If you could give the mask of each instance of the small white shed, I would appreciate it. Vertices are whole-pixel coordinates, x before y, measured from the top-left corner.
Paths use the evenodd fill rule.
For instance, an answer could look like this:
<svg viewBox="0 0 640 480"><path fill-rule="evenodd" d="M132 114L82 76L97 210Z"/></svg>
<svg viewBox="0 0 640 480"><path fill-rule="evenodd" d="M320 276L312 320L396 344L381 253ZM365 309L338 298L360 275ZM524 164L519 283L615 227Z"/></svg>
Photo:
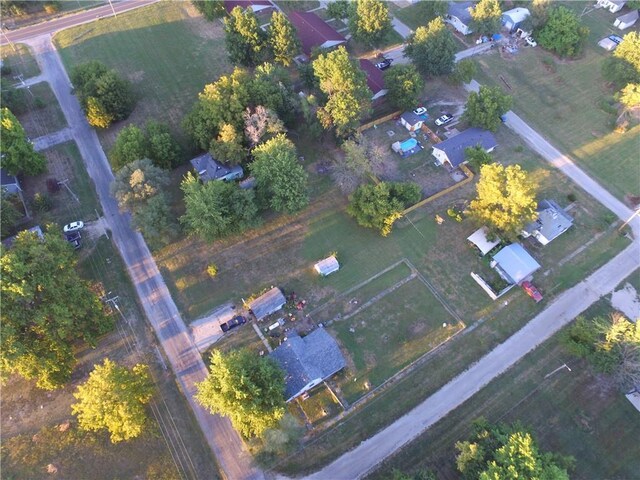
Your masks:
<svg viewBox="0 0 640 480"><path fill-rule="evenodd" d="M320 261L315 264L314 268L319 274L323 276L327 276L332 273L340 269L339 263L334 255L332 255Z"/></svg>
<svg viewBox="0 0 640 480"><path fill-rule="evenodd" d="M630 12L617 18L614 23L614 27L616 27L621 30L623 30L632 26L636 23L640 15L638 10L634 10Z"/></svg>
<svg viewBox="0 0 640 480"><path fill-rule="evenodd" d="M500 238L496 237L492 240L487 239L488 227L481 227L466 239L470 242L477 247L481 254L481 256L485 256L489 252L502 241Z"/></svg>

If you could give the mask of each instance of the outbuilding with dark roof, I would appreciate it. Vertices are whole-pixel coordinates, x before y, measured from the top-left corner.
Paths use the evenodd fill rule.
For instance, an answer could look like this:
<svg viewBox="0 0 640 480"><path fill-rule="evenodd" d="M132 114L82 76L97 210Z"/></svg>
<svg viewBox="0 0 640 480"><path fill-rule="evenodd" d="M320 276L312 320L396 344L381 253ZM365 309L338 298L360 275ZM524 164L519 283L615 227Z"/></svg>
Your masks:
<svg viewBox="0 0 640 480"><path fill-rule="evenodd" d="M243 177L244 173L241 165L229 166L215 160L210 153L206 153L189 161L197 173L199 178L204 182L212 180L219 180L230 181L240 179Z"/></svg>
<svg viewBox="0 0 640 480"><path fill-rule="evenodd" d="M346 362L335 339L323 328L319 328L304 337L300 337L297 333L293 332L286 340L271 353L270 357L274 359L285 372L286 376L285 399L289 402L314 387L341 370L346 366Z"/></svg>
<svg viewBox="0 0 640 480"><path fill-rule="evenodd" d="M497 145L497 141L491 132L475 127L466 130L442 142L435 144L433 147L432 155L436 158L439 165L443 165L447 162L453 169L465 162L465 149L469 147L474 147L479 145L488 153L494 150Z"/></svg>
<svg viewBox="0 0 640 480"><path fill-rule="evenodd" d="M310 12L293 11L288 14L289 19L296 29L301 43L303 52L308 56L310 56L314 48L330 48L345 43L347 39L314 13Z"/></svg>

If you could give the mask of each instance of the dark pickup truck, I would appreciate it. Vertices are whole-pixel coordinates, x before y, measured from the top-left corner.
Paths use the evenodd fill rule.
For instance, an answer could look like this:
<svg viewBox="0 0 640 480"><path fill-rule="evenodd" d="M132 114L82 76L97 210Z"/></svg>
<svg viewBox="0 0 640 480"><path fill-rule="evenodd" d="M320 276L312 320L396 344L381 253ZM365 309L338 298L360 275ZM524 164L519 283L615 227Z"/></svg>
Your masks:
<svg viewBox="0 0 640 480"><path fill-rule="evenodd" d="M241 325L246 323L246 318L238 315L238 316L233 317L232 319L227 322L222 323L221 322L220 327L223 332L226 332Z"/></svg>

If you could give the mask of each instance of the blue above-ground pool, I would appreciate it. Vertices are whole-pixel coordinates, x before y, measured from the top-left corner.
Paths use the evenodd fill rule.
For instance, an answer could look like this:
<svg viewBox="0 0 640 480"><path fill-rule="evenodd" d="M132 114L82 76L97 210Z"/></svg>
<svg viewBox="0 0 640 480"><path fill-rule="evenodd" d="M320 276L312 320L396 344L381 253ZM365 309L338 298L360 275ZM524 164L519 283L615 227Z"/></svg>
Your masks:
<svg viewBox="0 0 640 480"><path fill-rule="evenodd" d="M403 152L407 152L407 151L411 150L417 146L417 140L414 138L409 138L401 143L401 148Z"/></svg>

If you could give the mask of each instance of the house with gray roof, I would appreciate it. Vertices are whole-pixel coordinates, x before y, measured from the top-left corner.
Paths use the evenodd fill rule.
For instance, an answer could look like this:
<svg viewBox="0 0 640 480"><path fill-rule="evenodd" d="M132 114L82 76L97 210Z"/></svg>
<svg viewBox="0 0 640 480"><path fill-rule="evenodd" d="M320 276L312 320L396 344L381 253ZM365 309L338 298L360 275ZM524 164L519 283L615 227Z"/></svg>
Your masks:
<svg viewBox="0 0 640 480"><path fill-rule="evenodd" d="M490 264L507 283L514 284L520 284L527 279L536 271L541 267L534 258L519 244L515 243L507 246L500 250L497 254L493 256L493 260Z"/></svg>
<svg viewBox="0 0 640 480"><path fill-rule="evenodd" d="M242 167L239 165L229 166L218 161L213 158L209 152L190 160L190 162L197 173L201 181L206 182L213 180L231 181L242 178L244 174Z"/></svg>
<svg viewBox="0 0 640 480"><path fill-rule="evenodd" d="M623 30L632 26L636 23L639 17L639 10L636 9L624 15L617 17L614 23L614 27L616 27L621 30Z"/></svg>
<svg viewBox="0 0 640 480"><path fill-rule="evenodd" d="M538 218L533 222L525 226L522 235L525 238L532 236L542 245L546 245L559 236L571 227L573 223L573 218L562 209L557 203L551 200L543 200L538 203L537 213L538 211Z"/></svg>
<svg viewBox="0 0 640 480"><path fill-rule="evenodd" d="M19 181L18 181L17 177L8 173L4 169L0 168L0 187L4 193L11 195L16 195L22 192Z"/></svg>
<svg viewBox="0 0 640 480"><path fill-rule="evenodd" d="M432 155L437 159L436 163L440 165L449 164L450 167L455 168L466 162L465 157L465 149L469 147L481 146L487 153L492 152L497 146L497 141L491 132L475 127L466 130L448 139L433 146Z"/></svg>
<svg viewBox="0 0 640 480"><path fill-rule="evenodd" d="M621 10L627 2L627 0L596 0L596 8L603 8L608 10L612 13L615 13Z"/></svg>
<svg viewBox="0 0 640 480"><path fill-rule="evenodd" d="M444 18L445 22L450 24L459 32L465 36L473 32L470 27L472 19L471 14L471 10L473 9L474 3L470 1L466 2L450 1L448 5L448 11Z"/></svg>
<svg viewBox="0 0 640 480"><path fill-rule="evenodd" d="M416 131L421 129L423 124L425 120L425 117L419 116L412 112L413 111L408 111L403 113L400 117L400 121L403 126L410 132Z"/></svg>
<svg viewBox="0 0 640 480"><path fill-rule="evenodd" d="M335 339L323 328L319 328L304 337L300 337L297 333L293 332L287 339L271 353L270 357L276 361L286 374L285 399L289 402L314 387L341 370L346 366L346 362Z"/></svg>
<svg viewBox="0 0 640 480"><path fill-rule="evenodd" d="M256 299L249 303L250 312L259 320L281 309L286 303L286 299L281 290L277 287L272 287L271 289Z"/></svg>

